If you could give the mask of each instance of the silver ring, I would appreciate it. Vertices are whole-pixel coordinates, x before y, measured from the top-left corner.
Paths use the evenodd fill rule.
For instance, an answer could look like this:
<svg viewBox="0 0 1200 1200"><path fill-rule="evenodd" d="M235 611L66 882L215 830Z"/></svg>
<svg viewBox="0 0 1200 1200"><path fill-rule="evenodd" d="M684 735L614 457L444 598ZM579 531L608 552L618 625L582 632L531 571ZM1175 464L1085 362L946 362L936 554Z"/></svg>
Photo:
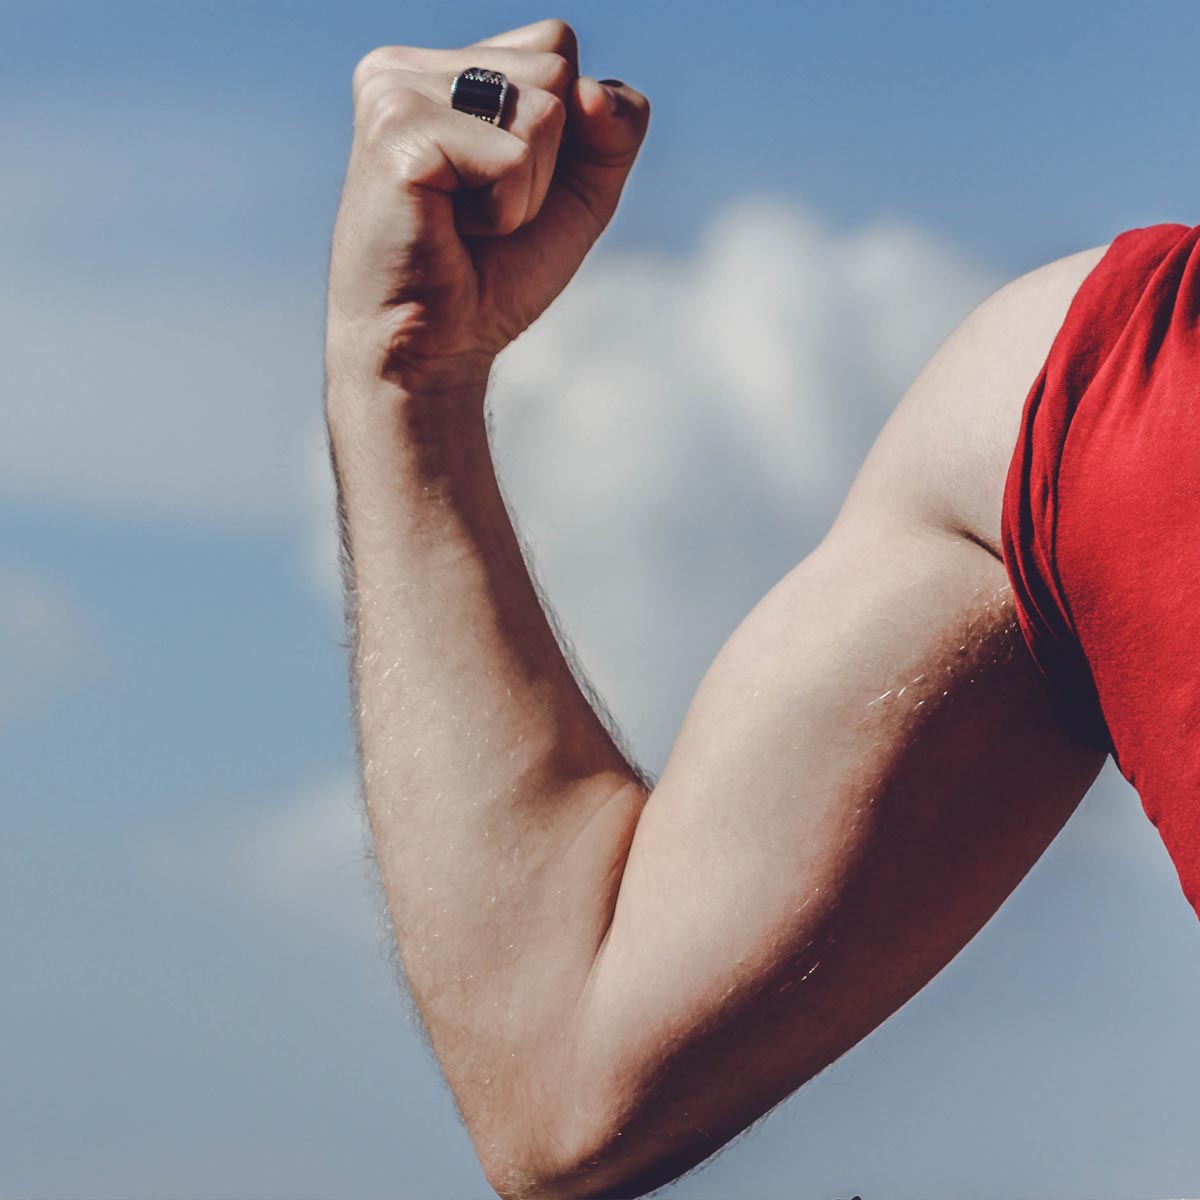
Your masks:
<svg viewBox="0 0 1200 1200"><path fill-rule="evenodd" d="M477 117L500 126L509 89L509 82L503 73L480 67L469 67L458 75L452 84L450 102L454 109Z"/></svg>

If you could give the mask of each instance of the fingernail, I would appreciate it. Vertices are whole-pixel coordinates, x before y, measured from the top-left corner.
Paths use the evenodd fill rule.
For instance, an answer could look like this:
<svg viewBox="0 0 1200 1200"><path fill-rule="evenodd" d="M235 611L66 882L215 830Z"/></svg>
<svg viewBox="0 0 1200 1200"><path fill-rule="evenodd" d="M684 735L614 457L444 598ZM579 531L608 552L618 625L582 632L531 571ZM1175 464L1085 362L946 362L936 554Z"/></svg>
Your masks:
<svg viewBox="0 0 1200 1200"><path fill-rule="evenodd" d="M604 89L607 96L611 114L616 117L622 110L624 103L623 98L619 92L613 89L625 86L621 80L607 79L598 81Z"/></svg>

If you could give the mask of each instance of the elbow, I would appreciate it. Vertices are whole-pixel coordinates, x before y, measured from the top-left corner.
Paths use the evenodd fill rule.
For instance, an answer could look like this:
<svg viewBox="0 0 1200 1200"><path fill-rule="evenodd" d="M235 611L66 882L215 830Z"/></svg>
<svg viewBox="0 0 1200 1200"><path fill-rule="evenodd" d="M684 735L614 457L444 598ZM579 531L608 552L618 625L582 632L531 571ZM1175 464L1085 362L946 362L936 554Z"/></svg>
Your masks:
<svg viewBox="0 0 1200 1200"><path fill-rule="evenodd" d="M632 1140L623 1120L613 1117L615 1108L595 1087L565 1086L561 1080L550 1086L545 1081L510 1092L503 1116L494 1110L483 1122L468 1122L486 1181L502 1200L589 1200L599 1195L609 1200L642 1195L650 1188L638 1186L643 1171L637 1169L638 1181L630 1176ZM491 1137L484 1134L480 1124L490 1126Z"/></svg>
<svg viewBox="0 0 1200 1200"><path fill-rule="evenodd" d="M589 1109L574 1103L572 1121L520 1121L508 1145L479 1155L489 1185L502 1200L620 1200L639 1197L668 1183L696 1163L696 1158L678 1158L664 1145L652 1145L632 1136L633 1130L603 1119L599 1108Z"/></svg>
<svg viewBox="0 0 1200 1200"><path fill-rule="evenodd" d="M547 1122L535 1122L528 1110L513 1115L516 1121L512 1134L500 1143L494 1142L485 1147L476 1142L476 1150L487 1182L501 1200L577 1200L601 1194L594 1189L600 1185L595 1169L606 1157L602 1138L574 1142Z"/></svg>

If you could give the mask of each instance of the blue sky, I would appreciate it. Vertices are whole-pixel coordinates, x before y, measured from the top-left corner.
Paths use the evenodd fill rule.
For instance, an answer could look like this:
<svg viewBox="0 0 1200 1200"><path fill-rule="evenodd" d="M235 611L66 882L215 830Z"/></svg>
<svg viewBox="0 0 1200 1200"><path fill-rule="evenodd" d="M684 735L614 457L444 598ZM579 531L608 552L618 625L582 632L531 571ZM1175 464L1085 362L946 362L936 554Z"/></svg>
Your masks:
<svg viewBox="0 0 1200 1200"><path fill-rule="evenodd" d="M988 291L1015 274L1139 224L1200 219L1193 90L1200 8L1182 4L563 4L461 4L10 4L0 9L0 341L10 393L0 459L0 771L12 824L1 851L0 1194L16 1197L472 1197L487 1194L468 1145L396 989L356 831L351 741L320 428L324 262L349 136L348 76L358 56L386 41L451 46L552 14L576 25L586 72L624 78L652 98L653 126L616 221L567 293L503 362L496 381L497 457L544 582L589 671L648 768L659 770L698 678L741 615L820 538L884 416L935 344ZM1136 797L1109 769L1067 828L993 922L917 999L709 1167L663 1193L681 1197L1146 1198L1200 1194L1200 1145L1196 1138L1200 931Z"/></svg>

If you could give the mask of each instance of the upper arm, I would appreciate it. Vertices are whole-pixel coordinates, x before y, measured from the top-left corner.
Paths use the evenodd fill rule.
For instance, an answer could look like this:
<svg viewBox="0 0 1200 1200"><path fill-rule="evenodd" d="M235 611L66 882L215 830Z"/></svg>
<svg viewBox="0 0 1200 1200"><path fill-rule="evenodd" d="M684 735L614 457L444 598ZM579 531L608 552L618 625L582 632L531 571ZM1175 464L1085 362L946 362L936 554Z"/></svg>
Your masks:
<svg viewBox="0 0 1200 1200"><path fill-rule="evenodd" d="M581 1081L580 1170L592 1155L585 1190L656 1186L704 1158L864 1037L929 981L989 919L1054 837L1096 776L1104 757L1074 742L1060 725L1017 629L1003 564L962 513L987 500L935 489L961 469L954 455L996 454L946 426L946 412L992 402L954 392L971 373L953 358L1003 359L1005 336L1024 343L1030 366L1013 374L1015 416L1071 296L1059 274L1065 298L1021 329L984 311L953 336L892 416L827 538L760 601L718 653L692 701L672 753L637 822L609 930L579 1002L572 1077ZM1017 434L1013 415L970 413L977 430L988 425Z"/></svg>

